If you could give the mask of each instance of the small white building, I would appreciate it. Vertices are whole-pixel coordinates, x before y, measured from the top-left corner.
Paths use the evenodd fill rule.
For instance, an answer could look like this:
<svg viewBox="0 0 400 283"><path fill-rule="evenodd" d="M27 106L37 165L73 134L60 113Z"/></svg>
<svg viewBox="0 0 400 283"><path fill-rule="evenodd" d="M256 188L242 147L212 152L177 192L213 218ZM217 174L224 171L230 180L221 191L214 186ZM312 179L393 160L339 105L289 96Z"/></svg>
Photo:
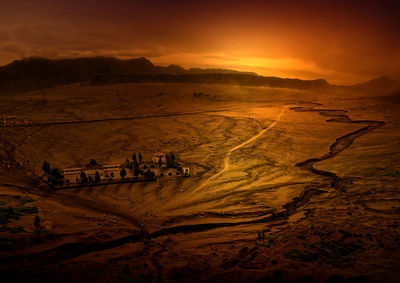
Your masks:
<svg viewBox="0 0 400 283"><path fill-rule="evenodd" d="M123 166L119 165L105 165L93 164L89 164L82 168L69 168L63 170L64 180L68 180L70 184L71 183L76 183L80 181L80 177L82 172L88 177L86 178L92 177L94 180L97 171L102 181L103 180L107 180L111 178L120 179L120 172Z"/></svg>
<svg viewBox="0 0 400 283"><path fill-rule="evenodd" d="M184 176L190 176L190 168L186 166L185 166L183 167L182 168L182 172Z"/></svg>

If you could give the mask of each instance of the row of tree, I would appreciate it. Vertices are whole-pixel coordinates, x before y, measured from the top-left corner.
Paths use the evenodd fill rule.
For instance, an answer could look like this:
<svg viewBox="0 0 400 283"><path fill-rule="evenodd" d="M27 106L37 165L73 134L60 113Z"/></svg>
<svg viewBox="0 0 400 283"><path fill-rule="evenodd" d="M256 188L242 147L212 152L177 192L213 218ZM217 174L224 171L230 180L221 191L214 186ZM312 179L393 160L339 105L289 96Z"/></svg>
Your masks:
<svg viewBox="0 0 400 283"><path fill-rule="evenodd" d="M98 171L96 171L94 177L90 175L88 177L84 171L83 170L80 174L79 179L77 176L76 178L76 182L79 184L95 184L100 182L101 180L101 179L100 175Z"/></svg>
<svg viewBox="0 0 400 283"><path fill-rule="evenodd" d="M139 163L142 163L143 159L142 154L139 152L137 157L135 152L132 156L132 161L126 158L125 165L128 169L131 169L134 176L137 177L141 174L147 178L150 179L155 179L156 177L154 172L149 169L148 170L146 165L143 166L143 169L147 169L147 171L142 170L139 165ZM124 168L122 168L121 171L121 178L123 178L126 176L126 172Z"/></svg>
<svg viewBox="0 0 400 283"><path fill-rule="evenodd" d="M43 166L42 164L42 169L47 177L48 182L53 185L62 186L64 183L64 177L61 171L57 168L51 168L50 164L48 161L44 161Z"/></svg>

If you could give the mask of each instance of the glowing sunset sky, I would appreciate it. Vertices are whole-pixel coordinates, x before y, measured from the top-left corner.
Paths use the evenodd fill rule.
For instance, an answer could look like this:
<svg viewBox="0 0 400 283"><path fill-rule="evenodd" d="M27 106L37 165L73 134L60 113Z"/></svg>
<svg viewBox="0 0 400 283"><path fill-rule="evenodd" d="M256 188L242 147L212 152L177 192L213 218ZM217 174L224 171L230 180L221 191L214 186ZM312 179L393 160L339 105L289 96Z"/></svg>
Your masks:
<svg viewBox="0 0 400 283"><path fill-rule="evenodd" d="M39 56L52 58L90 56L113 56L123 59L143 56L160 65L179 64L185 67L217 67L253 71L259 74L312 79L325 78L334 83L354 83L385 74L400 80L400 1L377 0L373 1L224 1L187 1L73 0L0 0L0 66L28 56Z"/></svg>

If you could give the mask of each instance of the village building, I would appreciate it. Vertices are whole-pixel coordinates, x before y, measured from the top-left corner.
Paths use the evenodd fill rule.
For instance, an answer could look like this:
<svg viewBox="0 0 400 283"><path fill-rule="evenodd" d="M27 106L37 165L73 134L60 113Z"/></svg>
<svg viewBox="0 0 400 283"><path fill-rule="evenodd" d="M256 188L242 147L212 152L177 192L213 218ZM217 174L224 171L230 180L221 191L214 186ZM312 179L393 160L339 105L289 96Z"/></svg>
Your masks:
<svg viewBox="0 0 400 283"><path fill-rule="evenodd" d="M182 172L184 176L190 176L190 168L188 167L182 167Z"/></svg>
<svg viewBox="0 0 400 283"><path fill-rule="evenodd" d="M177 161L173 153L166 154L166 153L159 152L154 154L150 162L135 163L139 166L135 167L140 171L135 171L134 161L133 164L128 160L120 165L115 164L107 165L100 165L93 159L85 166L81 168L69 168L62 170L65 185L75 184L103 182L105 183L122 179L121 172L125 172L124 177L128 180L134 178L134 180L141 179L150 179L149 174L153 174L157 178L169 178L186 177L191 176L191 172L190 167Z"/></svg>
<svg viewBox="0 0 400 283"><path fill-rule="evenodd" d="M80 181L81 173L85 173L87 178L91 177L91 178L95 179L96 171L99 175L101 180L120 179L120 172L123 166L119 165L102 165L98 164L93 158L91 162L82 168L69 168L63 170L64 180L69 180L69 183L77 183Z"/></svg>

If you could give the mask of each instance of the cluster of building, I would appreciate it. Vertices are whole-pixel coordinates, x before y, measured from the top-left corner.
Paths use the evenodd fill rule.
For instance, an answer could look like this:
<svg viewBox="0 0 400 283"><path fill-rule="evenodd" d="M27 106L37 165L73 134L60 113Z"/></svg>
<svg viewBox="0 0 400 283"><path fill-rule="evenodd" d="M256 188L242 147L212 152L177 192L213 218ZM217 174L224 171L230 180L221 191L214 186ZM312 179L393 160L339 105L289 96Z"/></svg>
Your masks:
<svg viewBox="0 0 400 283"><path fill-rule="evenodd" d="M64 180L64 184L67 185L81 182L82 172L89 179L95 180L99 177L99 181L105 182L128 178L146 178L143 174L135 177L134 168L129 168L128 163L118 164L101 165L92 159L89 164L81 168L68 168L63 170ZM173 163L170 162L170 158L171 154L161 153L155 153L151 161L150 162L140 161L136 161L136 166L141 172L145 172L149 170L153 173L156 178L181 177L190 176L191 172L190 168L176 161ZM125 171L125 176L121 175L121 171Z"/></svg>

